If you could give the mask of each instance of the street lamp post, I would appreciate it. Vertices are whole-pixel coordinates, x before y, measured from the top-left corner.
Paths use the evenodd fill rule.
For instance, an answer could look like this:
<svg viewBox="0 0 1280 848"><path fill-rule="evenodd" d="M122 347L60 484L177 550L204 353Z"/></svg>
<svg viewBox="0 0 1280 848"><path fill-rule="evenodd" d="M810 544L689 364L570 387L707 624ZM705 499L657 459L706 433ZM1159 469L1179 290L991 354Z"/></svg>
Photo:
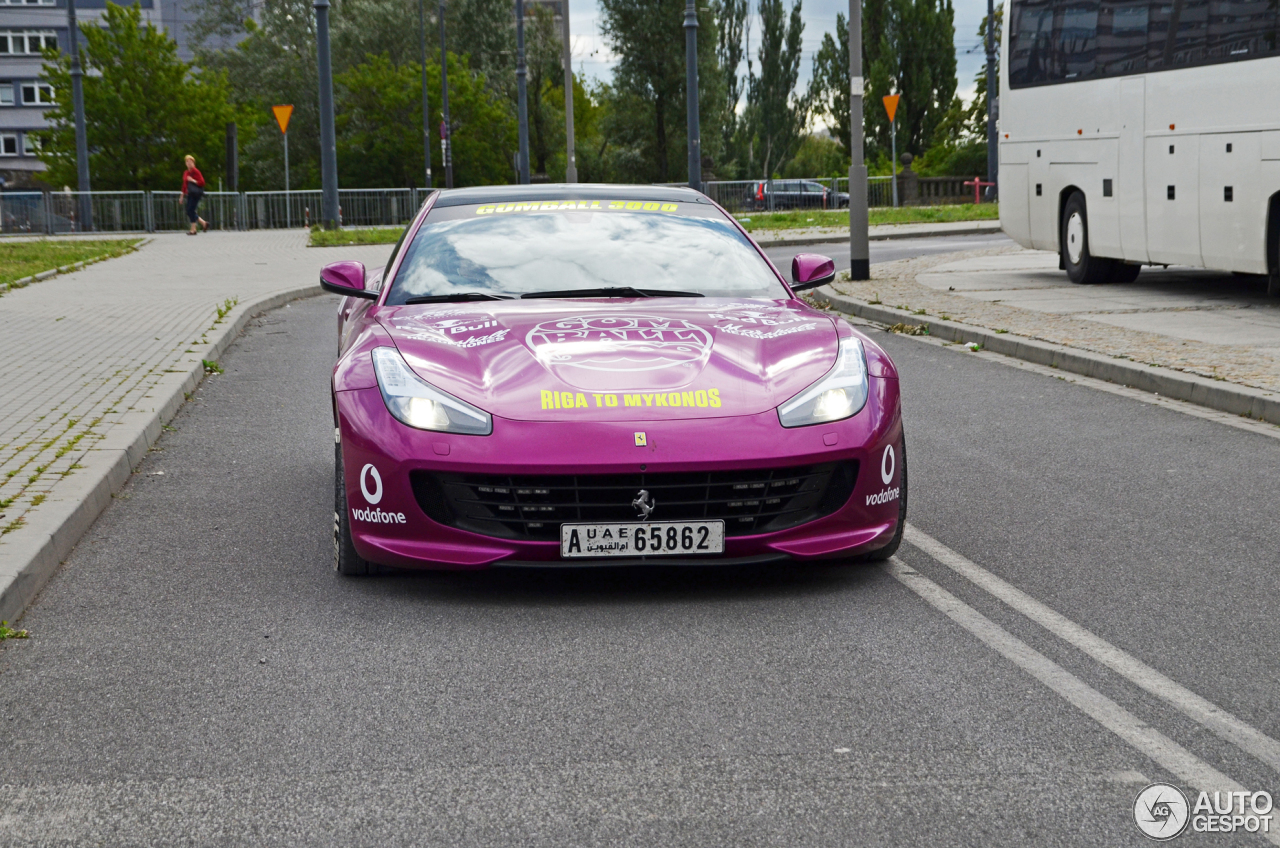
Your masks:
<svg viewBox="0 0 1280 848"><path fill-rule="evenodd" d="M440 0L439 7L439 22L441 49L442 92L442 120L441 129L442 163L445 170L445 187L449 189L453 188L453 168L451 150L451 129L448 100L448 86L446 44L445 0Z"/></svg>
<svg viewBox="0 0 1280 848"><path fill-rule="evenodd" d="M425 170L425 187L428 191L432 188L430 122L427 67L427 53L425 31L425 12L424 8L425 0L419 0L418 4L419 18L419 31L422 83L423 127L424 156Z"/></svg>
<svg viewBox="0 0 1280 848"><path fill-rule="evenodd" d="M684 21L686 40L687 129L688 139L688 185L699 192L702 188L701 167L699 101L697 61L697 31L698 27L695 0L687 0Z"/></svg>
<svg viewBox="0 0 1280 848"><path fill-rule="evenodd" d="M577 183L574 123L573 74L571 64L570 0L561 0L563 15L563 56L564 72L567 151L566 168L566 183L571 184Z"/></svg>
<svg viewBox="0 0 1280 848"><path fill-rule="evenodd" d="M338 194L334 111L329 24L330 0L314 0L313 5L316 17L319 87L322 199L321 218L323 227L327 230L337 229L340 222Z"/></svg>
<svg viewBox="0 0 1280 848"><path fill-rule="evenodd" d="M861 0L849 0L850 107L850 141L851 163L849 171L850 252L850 279L855 280L866 280L870 278L869 265L869 243L867 197L867 176L863 147L863 107L864 81L862 75L862 39Z"/></svg>
<svg viewBox="0 0 1280 848"><path fill-rule="evenodd" d="M519 145L518 164L518 178L520 184L530 184L527 96L527 71L524 40L524 7L523 0L516 0L517 56L516 70L518 93L518 141Z"/></svg>
<svg viewBox="0 0 1280 848"><path fill-rule="evenodd" d="M83 94L81 60L78 45L78 30L76 19L75 0L68 0L69 49L71 66L70 71L72 86L77 162L77 186L80 193L79 212L80 225L83 231L93 230L89 162Z"/></svg>
<svg viewBox="0 0 1280 848"><path fill-rule="evenodd" d="M987 168L987 181L993 184L989 189L993 198L998 195L998 134L997 129L998 87L996 69L995 22L994 0L988 0L987 4L988 8L986 42L987 129L988 145Z"/></svg>

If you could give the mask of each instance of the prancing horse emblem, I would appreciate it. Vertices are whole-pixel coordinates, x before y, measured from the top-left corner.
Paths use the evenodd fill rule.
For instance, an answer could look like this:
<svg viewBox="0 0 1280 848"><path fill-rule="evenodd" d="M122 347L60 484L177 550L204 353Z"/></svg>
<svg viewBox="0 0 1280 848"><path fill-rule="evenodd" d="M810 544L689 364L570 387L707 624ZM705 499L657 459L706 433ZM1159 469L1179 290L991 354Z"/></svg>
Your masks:
<svg viewBox="0 0 1280 848"><path fill-rule="evenodd" d="M647 490L640 490L636 498L630 503L638 511L638 517L642 520L648 520L650 515L656 507L656 501L650 495Z"/></svg>

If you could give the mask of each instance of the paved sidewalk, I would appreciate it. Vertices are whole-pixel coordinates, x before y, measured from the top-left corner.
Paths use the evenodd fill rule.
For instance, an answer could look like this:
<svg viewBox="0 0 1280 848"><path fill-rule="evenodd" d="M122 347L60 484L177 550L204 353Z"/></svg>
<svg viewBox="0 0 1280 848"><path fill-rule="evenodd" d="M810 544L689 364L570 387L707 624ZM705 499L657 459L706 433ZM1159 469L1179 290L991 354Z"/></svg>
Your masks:
<svg viewBox="0 0 1280 848"><path fill-rule="evenodd" d="M298 296L319 292L316 273L323 264L347 257L380 266L390 252L390 246L308 249L304 230L159 236L135 253L6 293L0 300L0 618L13 619L29 601L120 486L204 372L202 360L214 361L252 315Z"/></svg>
<svg viewBox="0 0 1280 848"><path fill-rule="evenodd" d="M1074 286L1058 268L1057 254L1014 247L905 260L873 266L871 281L838 281L833 288L868 318L870 309L885 314L872 320L929 326L933 335L978 343L1035 361L1049 355L1039 342L1088 353L1088 359L1057 358L1061 366L1102 378L1180 397L1280 424L1280 302L1267 298L1263 279L1188 268L1144 268L1135 283L1092 286Z"/></svg>

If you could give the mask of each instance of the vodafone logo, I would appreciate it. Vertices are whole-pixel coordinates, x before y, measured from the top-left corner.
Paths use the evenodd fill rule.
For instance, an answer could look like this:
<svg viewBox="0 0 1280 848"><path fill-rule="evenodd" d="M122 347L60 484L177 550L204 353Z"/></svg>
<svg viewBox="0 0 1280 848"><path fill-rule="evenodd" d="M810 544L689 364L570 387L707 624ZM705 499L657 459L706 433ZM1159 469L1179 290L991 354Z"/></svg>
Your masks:
<svg viewBox="0 0 1280 848"><path fill-rule="evenodd" d="M894 450L892 445L888 445L882 455L881 472L882 482L886 485L891 484L896 468L896 459Z"/></svg>
<svg viewBox="0 0 1280 848"><path fill-rule="evenodd" d="M381 501L383 493L382 482L379 472L373 464L366 464L360 474L360 487L365 500L371 505L376 505ZM372 479L373 487L372 492L369 486L370 477Z"/></svg>

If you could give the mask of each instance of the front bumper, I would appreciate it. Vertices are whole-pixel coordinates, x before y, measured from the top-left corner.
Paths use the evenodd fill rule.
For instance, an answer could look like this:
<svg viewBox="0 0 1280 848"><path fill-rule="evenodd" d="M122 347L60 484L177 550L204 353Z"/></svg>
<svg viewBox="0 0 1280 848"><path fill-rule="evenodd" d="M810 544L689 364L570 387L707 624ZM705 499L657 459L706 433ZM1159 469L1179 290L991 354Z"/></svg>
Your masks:
<svg viewBox="0 0 1280 848"><path fill-rule="evenodd" d="M868 404L859 414L840 422L794 429L781 428L775 411L733 418L617 422L523 422L495 417L493 434L483 437L426 432L407 427L390 416L377 388L335 392L335 408L342 447L351 532L356 551L371 562L402 568L474 569L497 565L545 566L716 564L836 559L871 551L888 543L897 527L899 494L901 468L884 462L885 448L902 443L897 380L871 377ZM506 475L655 473L790 467L856 459L860 470L849 501L830 515L778 532L726 537L724 555L690 560L662 556L635 559L561 560L558 542L499 538L436 523L427 516L411 489L410 472L417 470ZM636 446L638 433L645 433L644 446ZM889 481L881 472L892 465Z"/></svg>

